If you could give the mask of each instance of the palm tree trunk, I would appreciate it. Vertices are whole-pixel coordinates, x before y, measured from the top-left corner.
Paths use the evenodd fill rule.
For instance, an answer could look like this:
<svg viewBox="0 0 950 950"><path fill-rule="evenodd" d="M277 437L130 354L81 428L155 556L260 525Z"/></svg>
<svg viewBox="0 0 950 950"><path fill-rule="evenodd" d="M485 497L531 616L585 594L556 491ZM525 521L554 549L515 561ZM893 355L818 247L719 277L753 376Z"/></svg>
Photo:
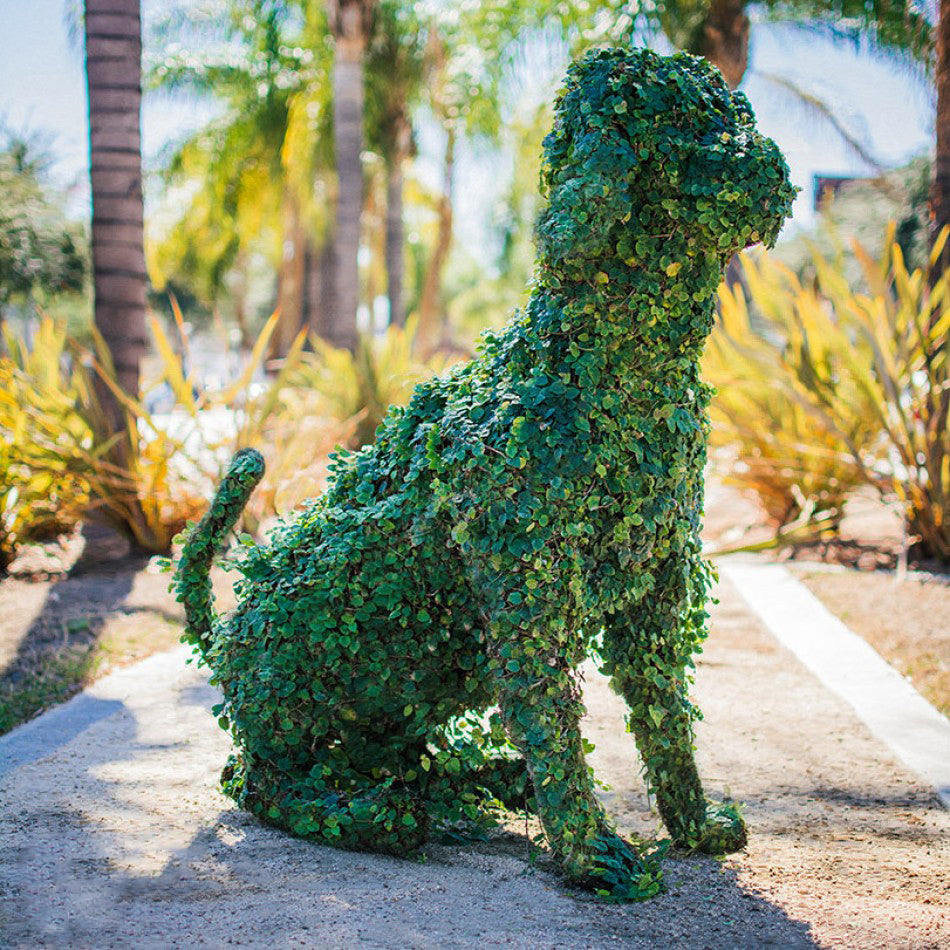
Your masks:
<svg viewBox="0 0 950 950"><path fill-rule="evenodd" d="M719 68L730 89L736 89L740 85L748 65L750 22L745 10L745 0L713 0L706 17L698 32L695 52L704 57Z"/></svg>
<svg viewBox="0 0 950 950"><path fill-rule="evenodd" d="M435 244L426 273L419 304L419 319L416 344L421 353L425 353L440 344L444 335L440 313L442 272L451 246L453 227L453 210L455 139L455 130L449 127L447 135L443 175L443 192L440 198L438 210L438 228Z"/></svg>
<svg viewBox="0 0 950 950"><path fill-rule="evenodd" d="M393 326L404 326L406 317L403 296L404 265L403 200L403 176L402 161L400 157L396 157L391 162L387 172L386 216L385 237L385 251L387 278L387 292L389 303L389 323Z"/></svg>
<svg viewBox="0 0 950 950"><path fill-rule="evenodd" d="M249 352L253 346L253 340L250 333L247 316L248 272L248 264L246 252L242 249L236 253L234 271L236 276L235 285L233 289L234 309L234 317L240 336L239 346L242 351Z"/></svg>
<svg viewBox="0 0 950 950"><path fill-rule="evenodd" d="M384 187L380 189L378 180L374 180L368 176L366 182L368 186L363 206L362 239L363 247L367 248L369 261L363 272L362 288L368 305L369 325L370 335L375 331L375 305L379 295L378 289L380 269L376 262L383 261L382 278L385 283L385 233L386 217ZM384 181L386 171L384 166Z"/></svg>
<svg viewBox="0 0 950 950"><path fill-rule="evenodd" d="M694 51L719 68L728 86L735 91L741 83L748 65L750 22L745 10L745 0L713 0L704 22L700 27ZM742 282L742 271L738 255L733 255L724 276L725 283L731 288Z"/></svg>
<svg viewBox="0 0 950 950"><path fill-rule="evenodd" d="M361 160L363 141L364 92L363 61L375 5L374 0L329 0L328 13L335 40L333 75L334 145L337 180L337 204L334 237L335 267L331 309L325 335L331 344L355 351L357 336L356 318L359 301L359 282L358 259L363 188Z"/></svg>
<svg viewBox="0 0 950 950"><path fill-rule="evenodd" d="M938 22L935 29L936 51L935 70L936 92L936 145L930 193L930 214L931 242L935 241L943 227L950 225L950 0L940 0ZM933 279L939 277L950 262L950 250L945 249L933 271Z"/></svg>
<svg viewBox="0 0 950 950"><path fill-rule="evenodd" d="M324 235L322 243L308 243L305 274L305 323L311 335L326 339L326 330L329 320L328 315L332 305L330 294L333 283L333 268L335 264L335 257L333 251L333 232Z"/></svg>
<svg viewBox="0 0 950 950"><path fill-rule="evenodd" d="M278 278L277 307L280 313L269 348L269 359L282 358L286 355L302 324L304 297L305 261L305 241L298 208L293 198L288 193L283 201L284 233L281 263Z"/></svg>
<svg viewBox="0 0 950 950"><path fill-rule="evenodd" d="M404 326L406 318L404 295L404 232L403 209L403 167L409 152L411 130L408 122L404 120L396 131L394 145L387 169L386 220L385 233L385 253L387 277L387 291L389 303L389 324L395 326Z"/></svg>
<svg viewBox="0 0 950 950"><path fill-rule="evenodd" d="M935 29L936 141L930 191L930 233L931 245L936 241L944 227L950 226L950 0L939 0L938 19ZM940 484L947 460L941 440L931 438L933 457L927 461L930 482L926 487L927 503L918 506L910 512L908 531L918 539L914 546L921 555L950 562L950 535L945 514L946 508L947 484ZM927 353L927 366L932 382L927 395L927 415L931 421L932 432L946 432L950 416L950 363L945 346ZM946 245L930 273L931 286L935 285L950 265L950 250ZM930 330L942 313L938 306L931 316Z"/></svg>
<svg viewBox="0 0 950 950"><path fill-rule="evenodd" d="M305 250L304 267L304 283L302 325L308 328L308 332L320 336L323 321L321 304L322 284L322 276L320 268L320 249L314 247L313 242L308 240Z"/></svg>
<svg viewBox="0 0 950 950"><path fill-rule="evenodd" d="M138 396L140 362L146 347L145 314L147 281L143 245L143 206L140 131L141 80L141 29L139 0L85 0L86 71L89 105L92 212L92 247L95 325L108 345L120 387L132 396ZM125 415L109 391L101 395L117 432L125 428Z"/></svg>

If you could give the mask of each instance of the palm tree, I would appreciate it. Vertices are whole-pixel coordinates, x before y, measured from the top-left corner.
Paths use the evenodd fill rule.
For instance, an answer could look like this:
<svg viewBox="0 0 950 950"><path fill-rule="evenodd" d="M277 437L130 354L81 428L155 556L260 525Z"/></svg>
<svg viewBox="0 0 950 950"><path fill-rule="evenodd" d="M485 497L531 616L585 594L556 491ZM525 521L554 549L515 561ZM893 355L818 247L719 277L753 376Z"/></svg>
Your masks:
<svg viewBox="0 0 950 950"><path fill-rule="evenodd" d="M930 194L931 241L935 240L944 227L950 225L950 1L940 0L938 7L938 21L935 27L935 65L934 69L936 90L936 144ZM940 266L934 269L935 275L939 275L950 263L950 253L945 249L941 257Z"/></svg>
<svg viewBox="0 0 950 950"><path fill-rule="evenodd" d="M327 228L325 197L332 158L329 147L329 58L325 51L326 23L322 8L307 6L302 30L293 4L249 0L235 5L231 19L222 23L197 5L176 13L163 24L162 34L178 40L150 76L154 87L170 90L185 89L214 97L225 106L225 112L179 146L165 171L170 182L201 182L177 222L153 248L152 260L161 279L182 279L210 306L228 298L227 287L235 271L261 250L277 271L277 305L281 316L270 342L270 357L283 357L305 321L320 334L324 322L315 311L326 307L317 288L321 250ZM180 40L191 35L201 39L199 56ZM240 299L234 300L234 317L242 317ZM246 54L237 59L233 52L235 41Z"/></svg>
<svg viewBox="0 0 950 950"><path fill-rule="evenodd" d="M394 125L391 151L387 163L386 215L385 236L385 255L387 278L387 292L389 303L389 320L392 325L404 327L406 319L404 292L404 226L403 203L403 167L410 154L412 139L412 129L407 117L399 119Z"/></svg>
<svg viewBox="0 0 950 950"><path fill-rule="evenodd" d="M382 0L378 9L377 25L367 61L367 128L369 141L382 157L386 172L385 259L390 325L405 325L403 189L404 166L410 156L413 144L411 113L420 95L424 71L424 29L413 8L400 0Z"/></svg>
<svg viewBox="0 0 950 950"><path fill-rule="evenodd" d="M450 342L447 337L448 328L445 324L442 295L442 276L451 248L453 237L453 205L455 186L455 156L458 131L454 122L443 121L445 140L441 192L436 203L437 225L435 238L419 297L417 343L423 354L440 347L450 348Z"/></svg>
<svg viewBox="0 0 950 950"><path fill-rule="evenodd" d="M663 0L648 4L632 4L627 0L607 0L586 4L563 3L558 0L525 0L515 8L508 0L483 0L472 22L483 46L496 51L493 62L504 67L506 59L496 53L527 30L555 24L575 50L603 41L628 42L663 35L674 48L706 57L720 69L729 86L736 89L746 73L751 29L750 0ZM880 49L922 60L928 57L932 42L931 25L914 0L765 0L757 9L772 22L785 22L812 29L852 42L869 40Z"/></svg>
<svg viewBox="0 0 950 950"><path fill-rule="evenodd" d="M775 22L786 22L854 41L864 39L881 49L899 57L907 55L919 59L925 59L931 47L931 26L915 3L904 0L866 3L862 0L766 0L765 15ZM688 17L683 16L678 4L670 4L669 29L663 29L671 39L675 36L680 39L679 47L705 57L719 68L731 88L737 88L746 73L751 24L747 12L748 0L714 0L707 6L704 18L690 33L686 27Z"/></svg>
<svg viewBox="0 0 950 950"><path fill-rule="evenodd" d="M493 67L505 59L482 32L481 5L470 5L459 14L451 6L435 13L428 19L424 64L425 103L441 127L444 138L441 192L436 202L436 232L420 289L416 345L423 354L435 350L462 352L451 336L442 290L443 272L448 261L454 237L453 207L457 150L462 140L486 142L496 141L501 127L501 90L504 83ZM514 24L511 33L495 34L495 38L503 45L517 38L518 31Z"/></svg>
<svg viewBox="0 0 950 950"><path fill-rule="evenodd" d="M361 155L363 145L364 93L363 61L372 30L377 0L328 0L327 11L329 26L334 37L333 96L334 149L337 184L336 216L333 234L334 267L330 311L326 316L325 337L334 345L355 350L357 339L356 315L359 302L359 281L358 260L363 190Z"/></svg>
<svg viewBox="0 0 950 950"><path fill-rule="evenodd" d="M714 0L709 7L706 19L695 42L698 52L710 61L718 65L730 88L738 88L748 64L749 30L750 22L745 10L745 0Z"/></svg>
<svg viewBox="0 0 950 950"><path fill-rule="evenodd" d="M84 22L89 113L92 208L92 256L94 280L95 325L109 348L119 386L133 397L138 395L140 361L145 351L146 272L143 245L143 205L140 136L141 73L141 28L139 0L85 0ZM124 415L112 394L103 394L116 431L124 428Z"/></svg>

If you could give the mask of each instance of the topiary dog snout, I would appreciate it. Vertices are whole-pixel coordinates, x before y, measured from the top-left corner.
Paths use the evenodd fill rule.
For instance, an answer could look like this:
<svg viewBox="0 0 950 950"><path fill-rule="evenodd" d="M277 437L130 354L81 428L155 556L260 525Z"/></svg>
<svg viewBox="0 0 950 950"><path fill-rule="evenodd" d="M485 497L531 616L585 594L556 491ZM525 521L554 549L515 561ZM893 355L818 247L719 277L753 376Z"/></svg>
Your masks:
<svg viewBox="0 0 950 950"><path fill-rule="evenodd" d="M237 611L223 619L212 614L207 570L211 553L233 524L260 470L258 456L239 456L203 522L189 536L175 581L188 618L187 639L198 647L223 691L222 724L232 732L239 753L224 773L224 791L261 818L306 838L346 847L407 854L419 847L429 830L469 830L502 806L536 810L556 860L569 878L619 900L651 896L661 888L657 858L620 838L597 799L579 727L583 709L577 669L597 644L604 671L630 707L629 723L660 813L676 845L717 853L743 846L746 831L736 807L706 801L693 757L694 708L688 694L693 656L704 637L711 572L701 557L700 532L709 390L699 378L698 358L713 321L715 292L728 256L753 240L773 240L794 196L780 152L755 132L750 108L706 63L685 55L665 58L644 50L597 50L570 67L545 144L542 184L549 201L538 223L539 255L531 298L500 333L487 333L472 362L417 387L408 406L388 411L373 446L336 456L327 492L244 556Z"/></svg>

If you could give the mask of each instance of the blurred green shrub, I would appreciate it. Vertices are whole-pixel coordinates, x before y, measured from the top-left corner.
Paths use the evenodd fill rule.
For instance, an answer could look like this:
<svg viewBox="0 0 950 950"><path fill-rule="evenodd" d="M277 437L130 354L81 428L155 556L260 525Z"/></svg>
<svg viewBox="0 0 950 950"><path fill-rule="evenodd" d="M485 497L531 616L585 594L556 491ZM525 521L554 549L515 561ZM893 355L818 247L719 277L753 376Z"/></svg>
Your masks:
<svg viewBox="0 0 950 950"><path fill-rule="evenodd" d="M51 161L34 140L0 131L0 214L0 315L10 302L39 298L47 302L51 295L77 293L83 289L87 268L85 239L81 226L69 221L64 210L64 199L48 183L45 172Z"/></svg>
<svg viewBox="0 0 950 950"><path fill-rule="evenodd" d="M853 289L868 290L863 284L864 272L849 243L854 239L875 258L883 258L888 252L887 240L892 237L899 244L908 268L926 267L930 252L928 203L932 166L929 156L922 155L902 166L872 178L860 179L843 184L834 197L823 202L815 227L807 232L792 236L775 249L774 256L786 264L805 282L816 277L813 260L817 246L822 257L840 259L840 267ZM888 230L890 221L896 222L895 231Z"/></svg>

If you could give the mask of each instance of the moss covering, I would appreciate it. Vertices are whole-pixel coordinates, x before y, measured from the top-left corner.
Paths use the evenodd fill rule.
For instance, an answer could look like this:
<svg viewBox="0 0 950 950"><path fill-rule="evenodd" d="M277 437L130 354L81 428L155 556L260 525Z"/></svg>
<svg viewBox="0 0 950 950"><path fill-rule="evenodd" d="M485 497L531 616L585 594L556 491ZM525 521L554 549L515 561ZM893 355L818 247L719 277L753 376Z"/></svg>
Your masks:
<svg viewBox="0 0 950 950"><path fill-rule="evenodd" d="M486 335L476 360L417 387L408 406L389 411L371 448L337 456L328 492L242 558L239 608L224 621L212 615L206 569L262 470L259 454L238 454L208 514L188 538L176 583L188 613L187 638L199 648L225 695L221 721L241 750L224 771L224 788L240 805L295 834L348 847L409 855L433 828L463 825L498 807L525 804L536 809L555 858L568 877L619 900L650 896L661 887L657 863L618 836L595 796L578 724L583 711L576 671L597 641L605 671L630 707L630 720L661 815L676 845L718 853L742 847L746 833L734 807L706 802L692 755L694 708L686 697L691 660L704 636L710 571L701 558L699 539L709 391L698 376L697 360L714 318L714 294L730 254L756 241L773 242L795 196L777 145L756 133L749 104L701 59L618 49L593 51L571 67L546 139L542 182L549 203L540 218L536 282L528 305L501 333Z"/></svg>

